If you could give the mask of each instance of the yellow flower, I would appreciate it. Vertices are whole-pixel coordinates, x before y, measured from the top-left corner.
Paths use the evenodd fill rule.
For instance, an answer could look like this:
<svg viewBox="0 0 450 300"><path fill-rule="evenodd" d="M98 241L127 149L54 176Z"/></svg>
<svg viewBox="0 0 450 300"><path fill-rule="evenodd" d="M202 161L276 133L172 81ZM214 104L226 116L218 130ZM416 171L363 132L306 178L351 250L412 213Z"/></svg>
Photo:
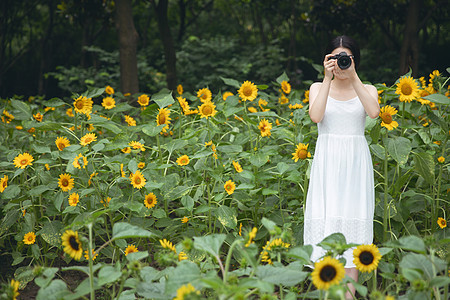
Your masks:
<svg viewBox="0 0 450 300"><path fill-rule="evenodd" d="M402 77L397 84L397 88L395 92L395 93L399 95L399 100L402 102L410 102L415 99L420 97L418 84L417 83L411 76L406 76L408 77Z"/></svg>
<svg viewBox="0 0 450 300"><path fill-rule="evenodd" d="M423 76L419 78L419 80L421 84L421 88L424 89L426 86L427 85L426 82L425 78Z"/></svg>
<svg viewBox="0 0 450 300"><path fill-rule="evenodd" d="M13 290L13 298L11 299L16 300L19 295L18 288L19 290L20 282L13 279L12 278L10 286Z"/></svg>
<svg viewBox="0 0 450 300"><path fill-rule="evenodd" d="M381 258L382 257L376 245L371 244L369 245L361 245L354 249L353 253L354 259L353 261L357 269L362 272L370 272L376 269Z"/></svg>
<svg viewBox="0 0 450 300"><path fill-rule="evenodd" d="M51 170L50 169L50 168L49 164L46 164L44 165L47 171Z"/></svg>
<svg viewBox="0 0 450 300"><path fill-rule="evenodd" d="M434 80L435 78L440 76L441 75L439 71L438 70L434 70L429 76L429 85L433 86L434 84Z"/></svg>
<svg viewBox="0 0 450 300"><path fill-rule="evenodd" d="M212 94L210 90L207 88L202 88L204 89L200 89L197 93L197 97L200 98L201 102L205 103L206 102L210 102L212 98Z"/></svg>
<svg viewBox="0 0 450 300"><path fill-rule="evenodd" d="M200 106L198 106L198 114L202 117L200 118L204 118L208 119L210 117L214 117L217 112L215 109L216 106L211 102L207 101L209 102L205 102Z"/></svg>
<svg viewBox="0 0 450 300"><path fill-rule="evenodd" d="M175 247L172 243L172 242L169 241L165 239L161 240L159 240L162 247L169 250L173 251L176 254L177 253Z"/></svg>
<svg viewBox="0 0 450 300"><path fill-rule="evenodd" d="M124 153L131 153L131 148L130 147L126 147L120 150Z"/></svg>
<svg viewBox="0 0 450 300"><path fill-rule="evenodd" d="M69 108L66 110L66 114L70 117L74 117L73 110L72 108Z"/></svg>
<svg viewBox="0 0 450 300"><path fill-rule="evenodd" d="M144 205L148 208L153 208L157 203L157 198L155 194L154 193L150 193L145 196Z"/></svg>
<svg viewBox="0 0 450 300"><path fill-rule="evenodd" d="M23 240L24 244L30 245L35 243L36 237L35 233L33 232L27 232L29 233L25 234Z"/></svg>
<svg viewBox="0 0 450 300"><path fill-rule="evenodd" d="M252 242L253 244L253 239L256 237L257 229L258 228L254 227L253 228L249 234L249 239L245 245L245 247L251 246L250 245Z"/></svg>
<svg viewBox="0 0 450 300"><path fill-rule="evenodd" d="M141 142L131 141L128 145L132 148L136 150L146 151L145 150L144 144L140 143ZM132 150L130 148L130 151L124 153L128 153Z"/></svg>
<svg viewBox="0 0 450 300"><path fill-rule="evenodd" d="M88 163L87 158L85 157L80 153L74 158L73 165L74 167L79 169L83 168L84 169ZM83 166L81 166L80 161L81 158L82 160Z"/></svg>
<svg viewBox="0 0 450 300"><path fill-rule="evenodd" d="M123 164L120 164L120 167L121 177L126 177L126 174L123 169Z"/></svg>
<svg viewBox="0 0 450 300"><path fill-rule="evenodd" d="M182 95L184 91L183 88L183 87L180 83L177 87L177 93L180 95Z"/></svg>
<svg viewBox="0 0 450 300"><path fill-rule="evenodd" d="M176 161L179 166L184 166L189 164L190 160L188 156L189 155L183 155L176 160L178 161Z"/></svg>
<svg viewBox="0 0 450 300"><path fill-rule="evenodd" d="M110 86L109 85L105 87L105 92L109 95L115 94L114 93L114 89Z"/></svg>
<svg viewBox="0 0 450 300"><path fill-rule="evenodd" d="M74 179L70 176L72 175L65 173L67 174L60 174L58 182L58 186L65 192L71 190L74 186Z"/></svg>
<svg viewBox="0 0 450 300"><path fill-rule="evenodd" d="M222 95L223 100L226 101L226 99L230 96L232 96L235 95L231 92L228 91L226 92Z"/></svg>
<svg viewBox="0 0 450 300"><path fill-rule="evenodd" d="M163 127L161 133L165 133L169 128L170 120L171 122L170 114L170 110L166 108L160 108L156 120L157 125L167 125Z"/></svg>
<svg viewBox="0 0 450 300"><path fill-rule="evenodd" d="M260 129L262 137L271 136L271 134L272 124L265 119L262 119L259 124L258 128Z"/></svg>
<svg viewBox="0 0 450 300"><path fill-rule="evenodd" d="M29 153L25 152L26 153L20 154L14 158L14 163L15 167L23 169L27 166L32 165L32 161L35 159Z"/></svg>
<svg viewBox="0 0 450 300"><path fill-rule="evenodd" d="M238 91L238 93L240 97L243 101L253 101L257 96L258 89L257 88L255 84L249 81L244 81L244 82L241 86Z"/></svg>
<svg viewBox="0 0 450 300"><path fill-rule="evenodd" d="M143 169L145 166L145 162L140 162L139 161L138 166L139 169Z"/></svg>
<svg viewBox="0 0 450 300"><path fill-rule="evenodd" d="M65 148L69 146L70 146L70 144L69 140L65 137L57 137L55 141L55 143L59 151L61 151Z"/></svg>
<svg viewBox="0 0 450 300"><path fill-rule="evenodd" d="M285 94L289 94L291 91L291 85L286 81L282 81L281 83L281 87L283 91Z"/></svg>
<svg viewBox="0 0 450 300"><path fill-rule="evenodd" d="M446 226L447 228L447 223L445 219L441 217L439 217L437 221L438 224L441 229L445 228Z"/></svg>
<svg viewBox="0 0 450 300"><path fill-rule="evenodd" d="M0 179L0 193L3 193L6 188L8 185L8 177L9 176L5 175Z"/></svg>
<svg viewBox="0 0 450 300"><path fill-rule="evenodd" d="M100 203L102 203L104 207L107 207L109 204L111 200L111 197L108 197L103 200L100 200Z"/></svg>
<svg viewBox="0 0 450 300"><path fill-rule="evenodd" d="M98 255L99 254L95 252L93 248L92 250L91 254L92 252L91 258L92 256L92 260L95 260ZM88 250L85 250L84 253L85 253L84 256L86 260L89 260L89 254Z"/></svg>
<svg viewBox="0 0 450 300"><path fill-rule="evenodd" d="M183 223L187 223L189 220L189 218L185 216L181 219L182 224Z"/></svg>
<svg viewBox="0 0 450 300"><path fill-rule="evenodd" d="M178 255L178 260L180 261L185 260L189 259L188 258L185 252L181 251Z"/></svg>
<svg viewBox="0 0 450 300"><path fill-rule="evenodd" d="M79 201L79 197L78 193L72 193L69 197L68 201L70 206L77 206L77 204Z"/></svg>
<svg viewBox="0 0 450 300"><path fill-rule="evenodd" d="M143 94L138 97L138 102L140 105L145 107L146 106L149 104L149 96L145 94Z"/></svg>
<svg viewBox="0 0 450 300"><path fill-rule="evenodd" d="M178 97L177 98L177 99L181 108L182 108L184 114L186 115L186 114L190 109L190 107L186 99L180 96Z"/></svg>
<svg viewBox="0 0 450 300"><path fill-rule="evenodd" d="M77 231L68 230L61 236L62 242L63 247L64 245L64 252L68 254L68 255L76 260L80 260L82 255L83 250L82 247L81 243L79 240Z"/></svg>
<svg viewBox="0 0 450 300"><path fill-rule="evenodd" d="M441 156L437 159L439 163L444 163L445 162L445 158L442 156Z"/></svg>
<svg viewBox="0 0 450 300"><path fill-rule="evenodd" d="M293 158L292 158L296 163L299 159L303 160L307 158L310 158L311 156L310 152L307 151L308 147L309 144L307 144L299 143L296 148L295 152L293 154L292 152Z"/></svg>
<svg viewBox="0 0 450 300"><path fill-rule="evenodd" d="M128 115L125 115L124 117L126 122L128 125L129 126L136 126L136 122L134 118Z"/></svg>
<svg viewBox="0 0 450 300"><path fill-rule="evenodd" d="M97 137L95 133L87 133L87 134L83 136L80 140L80 145L85 146L97 140Z"/></svg>
<svg viewBox="0 0 450 300"><path fill-rule="evenodd" d="M236 171L237 172L239 173L243 171L243 170L240 164L238 163L240 162L235 162L233 159L232 163Z"/></svg>
<svg viewBox="0 0 450 300"><path fill-rule="evenodd" d="M128 245L126 249L125 250L125 254L126 256L131 253L139 252L139 251L135 245Z"/></svg>
<svg viewBox="0 0 450 300"><path fill-rule="evenodd" d="M138 170L133 174L132 172L130 176L131 183L134 188L136 188L140 189L145 186L146 182L146 180L142 173Z"/></svg>
<svg viewBox="0 0 450 300"><path fill-rule="evenodd" d="M242 236L242 223L240 223L239 228L239 233L238 231L239 236Z"/></svg>
<svg viewBox="0 0 450 300"><path fill-rule="evenodd" d="M196 291L195 287L191 285L191 283L186 284L188 285L183 285L177 290L177 294L175 298L172 299L175 300L184 300L186 296L192 293L194 293L198 295L200 295L200 291Z"/></svg>
<svg viewBox="0 0 450 300"><path fill-rule="evenodd" d="M224 184L224 188L226 192L230 195L233 194L236 187L235 183L231 180L229 180Z"/></svg>
<svg viewBox="0 0 450 300"><path fill-rule="evenodd" d="M46 112L51 111L49 110L54 111L55 109L55 107L47 107L43 110Z"/></svg>
<svg viewBox="0 0 450 300"><path fill-rule="evenodd" d="M34 117L36 121L41 122L43 120L43 116L42 114L38 112L37 114L33 114L33 118Z"/></svg>
<svg viewBox="0 0 450 300"><path fill-rule="evenodd" d="M248 111L252 113L256 113L257 111L258 110L254 107L248 107Z"/></svg>
<svg viewBox="0 0 450 300"><path fill-rule="evenodd" d="M287 106L291 109L298 109L303 108L303 105L299 104L301 103L297 103L293 105L291 104L290 104Z"/></svg>
<svg viewBox="0 0 450 300"><path fill-rule="evenodd" d="M381 126L385 127L389 130L393 130L394 128L398 127L398 123L392 119L392 116L396 114L397 112L397 110L395 108L388 105L386 105L380 109L380 113L379 115L382 120Z"/></svg>
<svg viewBox="0 0 450 300"><path fill-rule="evenodd" d="M22 130L23 128L23 126L19 125L15 127L17 130Z"/></svg>
<svg viewBox="0 0 450 300"><path fill-rule="evenodd" d="M278 99L280 104L283 104L281 105L289 103L289 100L283 93L279 99Z"/></svg>
<svg viewBox="0 0 450 300"><path fill-rule="evenodd" d="M314 285L319 289L324 290L328 290L331 285L339 284L345 276L345 270L343 264L336 259L328 256L320 261L315 263L314 270L311 274L312 280Z"/></svg>
<svg viewBox="0 0 450 300"><path fill-rule="evenodd" d="M124 93L123 96L126 97L131 96L131 93L127 92L129 93Z"/></svg>
<svg viewBox="0 0 450 300"><path fill-rule="evenodd" d="M93 102L91 98L86 98L85 96L81 96L74 100L74 106L75 112L89 116L92 111L92 108Z"/></svg>
<svg viewBox="0 0 450 300"><path fill-rule="evenodd" d="M111 97L105 97L102 102L102 106L106 109L108 109L108 110L113 108L116 107L115 103L115 99Z"/></svg>

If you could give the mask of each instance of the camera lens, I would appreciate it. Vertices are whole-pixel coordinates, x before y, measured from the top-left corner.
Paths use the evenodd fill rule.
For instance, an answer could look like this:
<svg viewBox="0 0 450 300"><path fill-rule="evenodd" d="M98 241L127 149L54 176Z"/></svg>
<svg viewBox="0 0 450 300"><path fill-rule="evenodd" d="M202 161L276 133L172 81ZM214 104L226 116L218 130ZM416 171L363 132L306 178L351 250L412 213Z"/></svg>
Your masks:
<svg viewBox="0 0 450 300"><path fill-rule="evenodd" d="M337 61L338 66L343 70L349 68L351 65L351 61L352 63L350 56L344 55L346 56L341 56Z"/></svg>

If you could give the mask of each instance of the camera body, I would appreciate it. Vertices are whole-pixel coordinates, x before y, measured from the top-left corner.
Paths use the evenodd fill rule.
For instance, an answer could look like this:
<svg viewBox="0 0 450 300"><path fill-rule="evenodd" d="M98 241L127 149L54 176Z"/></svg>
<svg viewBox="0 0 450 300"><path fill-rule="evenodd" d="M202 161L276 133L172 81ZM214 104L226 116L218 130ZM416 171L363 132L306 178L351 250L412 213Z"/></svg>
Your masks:
<svg viewBox="0 0 450 300"><path fill-rule="evenodd" d="M331 59L336 59L337 61L337 63L340 69L345 70L343 69L347 69L351 66L352 60L351 58L354 56L350 55L346 55L348 54L345 52L341 52L338 54L328 58L328 60Z"/></svg>

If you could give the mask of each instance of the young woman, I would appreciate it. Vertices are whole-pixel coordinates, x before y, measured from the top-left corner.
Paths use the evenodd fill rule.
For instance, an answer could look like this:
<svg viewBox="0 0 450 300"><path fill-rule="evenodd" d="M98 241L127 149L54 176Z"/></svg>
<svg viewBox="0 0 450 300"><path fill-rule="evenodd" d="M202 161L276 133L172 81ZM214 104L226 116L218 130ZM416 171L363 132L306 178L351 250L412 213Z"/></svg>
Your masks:
<svg viewBox="0 0 450 300"><path fill-rule="evenodd" d="M342 233L346 238L347 243L371 244L373 240L374 186L372 160L364 134L366 115L373 119L379 116L379 109L377 89L373 86L363 84L356 73L360 58L359 48L354 40L346 36L339 36L332 40L326 50L326 54L323 63L325 73L323 82L311 84L309 97L310 101L309 114L312 121L318 124L318 138L312 165L310 180L306 203L304 233L304 243L313 245L312 261L316 261L326 253L316 245L329 235L338 232ZM358 273L353 262L353 248L344 253L346 274L357 281ZM351 66L342 70L334 56L343 52L350 56ZM354 286L349 287L354 295Z"/></svg>

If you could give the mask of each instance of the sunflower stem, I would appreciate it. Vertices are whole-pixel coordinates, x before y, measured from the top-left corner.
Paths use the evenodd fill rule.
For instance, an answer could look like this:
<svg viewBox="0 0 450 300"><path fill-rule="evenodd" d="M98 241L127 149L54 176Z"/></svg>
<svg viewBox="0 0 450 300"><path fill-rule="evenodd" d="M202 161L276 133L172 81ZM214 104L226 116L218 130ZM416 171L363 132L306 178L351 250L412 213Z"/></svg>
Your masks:
<svg viewBox="0 0 450 300"><path fill-rule="evenodd" d="M91 300L95 300L94 281L93 266L92 245L92 241L93 237L92 228L93 224L91 223L88 224L89 236L89 247L88 251L89 263L89 272L90 292L90 298Z"/></svg>
<svg viewBox="0 0 450 300"><path fill-rule="evenodd" d="M388 204L388 154L386 146L383 139L382 140L383 146L385 150L384 165L384 200L383 221L383 240L387 242L387 234ZM386 131L386 136L385 138L387 142L388 136L388 131Z"/></svg>
<svg viewBox="0 0 450 300"><path fill-rule="evenodd" d="M406 102L402 102L402 127L401 134L403 137L404 131L404 129L403 131L404 127L405 111Z"/></svg>
<svg viewBox="0 0 450 300"><path fill-rule="evenodd" d="M231 260L232 254L233 251L237 244L241 242L241 240L240 239L236 239L231 245L229 249L225 264L225 267L223 277L223 281L225 285L227 282L228 272Z"/></svg>

